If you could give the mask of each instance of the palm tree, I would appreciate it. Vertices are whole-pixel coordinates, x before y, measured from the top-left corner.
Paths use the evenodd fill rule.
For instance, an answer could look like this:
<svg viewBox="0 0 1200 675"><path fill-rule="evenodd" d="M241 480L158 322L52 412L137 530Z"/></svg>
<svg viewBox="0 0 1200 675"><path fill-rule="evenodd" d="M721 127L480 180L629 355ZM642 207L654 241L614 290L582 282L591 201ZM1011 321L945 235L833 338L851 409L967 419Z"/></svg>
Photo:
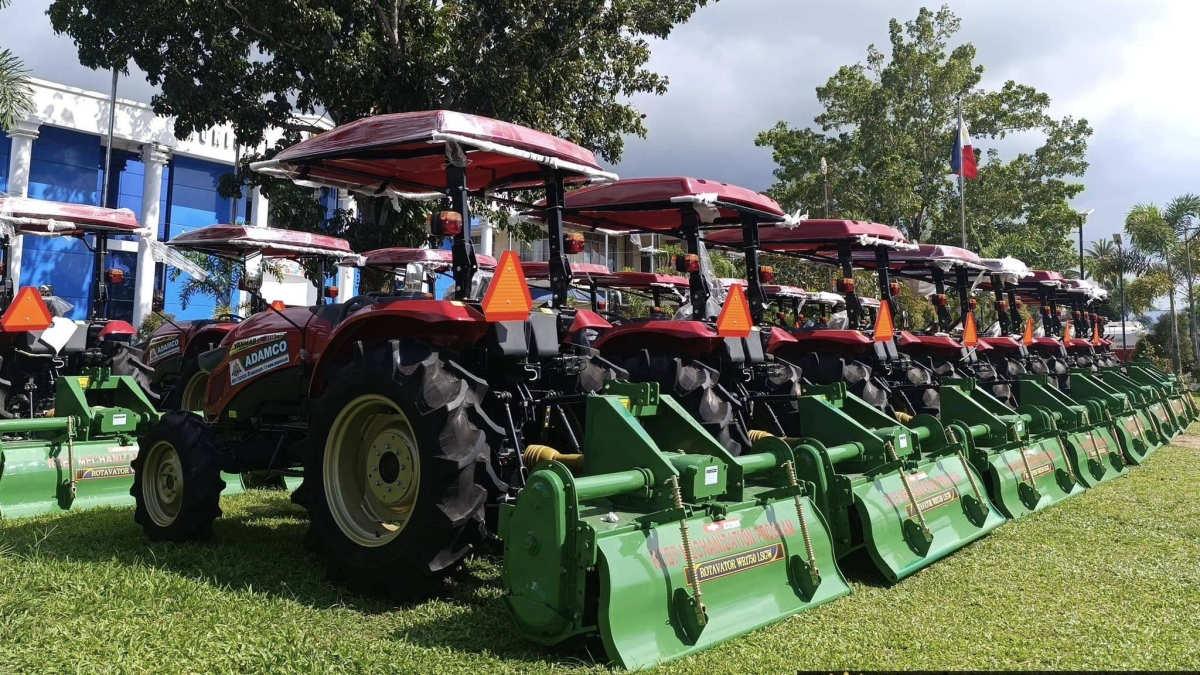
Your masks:
<svg viewBox="0 0 1200 675"><path fill-rule="evenodd" d="M1164 210L1153 204L1137 204L1126 214L1125 231L1133 245L1151 266L1162 265L1169 283L1168 295L1173 335L1178 335L1177 324L1176 294L1179 282L1186 280L1180 278L1176 270L1176 263L1182 253L1180 238L1200 212L1200 197L1189 193L1172 199ZM1175 339L1173 357L1176 370L1180 369L1179 347ZM1192 280L1188 277L1189 289Z"/></svg>
<svg viewBox="0 0 1200 675"><path fill-rule="evenodd" d="M0 49L0 129L13 129L17 120L25 117L32 111L32 90L25 75L27 71L20 60L7 49ZM12 0L0 0L0 10L5 8Z"/></svg>
<svg viewBox="0 0 1200 675"><path fill-rule="evenodd" d="M1119 255L1113 241L1106 238L1102 238L1093 242L1092 248L1085 251L1088 258L1088 267L1094 280L1105 285L1116 283L1121 268Z"/></svg>

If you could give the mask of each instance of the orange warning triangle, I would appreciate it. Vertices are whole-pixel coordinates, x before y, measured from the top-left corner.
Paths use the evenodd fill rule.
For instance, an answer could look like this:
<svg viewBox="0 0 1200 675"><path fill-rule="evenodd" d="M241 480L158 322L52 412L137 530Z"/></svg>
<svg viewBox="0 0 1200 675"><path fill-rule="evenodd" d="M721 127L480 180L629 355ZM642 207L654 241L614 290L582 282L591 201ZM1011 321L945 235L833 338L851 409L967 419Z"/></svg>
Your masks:
<svg viewBox="0 0 1200 675"><path fill-rule="evenodd" d="M967 312L965 320L965 325L963 335L963 343L969 347L975 347L978 343L978 337L973 312Z"/></svg>
<svg viewBox="0 0 1200 675"><path fill-rule="evenodd" d="M1034 343L1034 321L1032 316L1027 317L1026 325L1022 340L1024 345L1029 346Z"/></svg>
<svg viewBox="0 0 1200 675"><path fill-rule="evenodd" d="M1094 325L1092 340L1092 346L1101 346L1101 328L1098 320Z"/></svg>
<svg viewBox="0 0 1200 675"><path fill-rule="evenodd" d="M1070 321L1065 321L1063 329L1063 345L1069 345L1072 340L1072 330Z"/></svg>
<svg viewBox="0 0 1200 675"><path fill-rule="evenodd" d="M741 286L737 284L732 284L729 289L726 300L716 323L718 335L722 337L735 337L744 338L750 335L752 324L752 320L748 303L746 296Z"/></svg>
<svg viewBox="0 0 1200 675"><path fill-rule="evenodd" d="M14 300L0 317L0 330L7 332L18 332L44 330L52 324L52 315L37 289L30 286L21 288Z"/></svg>
<svg viewBox="0 0 1200 675"><path fill-rule="evenodd" d="M501 256L494 275L481 304L485 318L488 322L511 321L523 321L527 319L533 307L533 303L520 261L515 251L505 251Z"/></svg>
<svg viewBox="0 0 1200 675"><path fill-rule="evenodd" d="M881 300L874 329L874 338L875 342L893 341L895 329L889 300Z"/></svg>

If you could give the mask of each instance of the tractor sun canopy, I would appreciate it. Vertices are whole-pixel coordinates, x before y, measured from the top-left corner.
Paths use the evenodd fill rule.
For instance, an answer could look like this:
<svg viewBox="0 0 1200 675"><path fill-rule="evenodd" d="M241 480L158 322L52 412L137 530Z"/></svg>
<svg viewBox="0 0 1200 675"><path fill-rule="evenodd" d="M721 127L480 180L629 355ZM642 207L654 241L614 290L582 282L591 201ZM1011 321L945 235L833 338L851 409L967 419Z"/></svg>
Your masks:
<svg viewBox="0 0 1200 675"><path fill-rule="evenodd" d="M0 196L0 226L12 227L13 234L27 234L48 236L81 234L85 232L104 232L112 234L140 234L142 230L133 212L128 209L112 209L92 206L19 197Z"/></svg>
<svg viewBox="0 0 1200 675"><path fill-rule="evenodd" d="M398 247L391 247L364 252L361 256L362 262L355 265L379 269L389 269L404 268L411 264L433 269L438 272L448 271L453 263L451 250ZM476 259L480 270L494 270L498 264L493 256L477 254Z"/></svg>
<svg viewBox="0 0 1200 675"><path fill-rule="evenodd" d="M836 250L839 243L847 242L856 248L869 248L877 246L899 249L913 248L899 230L889 226L864 221L807 219L796 225L785 224L764 224L759 227L760 248L765 251L778 253L819 254ZM706 241L733 248L741 248L741 233L734 231L721 231L705 235Z"/></svg>
<svg viewBox="0 0 1200 675"><path fill-rule="evenodd" d="M402 199L437 199L449 189L445 167L448 154L464 153L466 184L471 192L538 187L544 183L543 167L551 167L563 173L567 183L616 180L616 175L602 169L591 151L557 137L519 125L452 111L441 110L380 115L345 124L288 148L271 159L252 164L253 170L269 175L290 179L301 185L347 189L372 196L387 196Z"/></svg>
<svg viewBox="0 0 1200 675"><path fill-rule="evenodd" d="M733 226L740 224L740 213L758 214L767 222L784 221L788 216L773 199L748 189L721 182L685 177L660 177L623 180L606 185L587 187L566 194L564 220L573 224L595 228L600 227L614 231L668 232L682 229L685 213L694 210L700 212L702 223Z"/></svg>
<svg viewBox="0 0 1200 675"><path fill-rule="evenodd" d="M307 258L326 258L346 264L358 264L363 257L354 252L346 240L325 235L272 228L224 224L203 227L180 234L171 240L168 245L177 249L194 251L227 258L239 258L255 254L268 258L298 259Z"/></svg>

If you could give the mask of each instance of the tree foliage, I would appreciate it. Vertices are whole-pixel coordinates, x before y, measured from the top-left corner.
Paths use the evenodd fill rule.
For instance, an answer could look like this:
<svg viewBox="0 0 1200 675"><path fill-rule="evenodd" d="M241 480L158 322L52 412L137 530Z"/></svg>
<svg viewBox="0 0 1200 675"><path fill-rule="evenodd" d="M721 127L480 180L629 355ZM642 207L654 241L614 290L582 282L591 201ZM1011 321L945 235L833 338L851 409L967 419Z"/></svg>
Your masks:
<svg viewBox="0 0 1200 675"><path fill-rule="evenodd" d="M1009 80L996 91L980 87L984 66L975 63L976 49L968 43L950 47L961 22L946 6L937 11L921 9L914 21L889 23L890 53L869 45L866 62L842 67L815 92L824 111L814 119L816 128L796 128L783 121L758 136L757 145L769 147L778 166L770 193L788 209L802 207L815 214L823 211L821 159L828 161L833 216L866 219L897 226L913 241L961 244L958 191L948 168L960 104L974 139L1001 139L1016 133L1035 132L1045 138L1041 147L1005 162L994 149L982 156L978 179L967 183L967 216L969 247L986 255L1013 255L1036 267L1062 269L1069 265L1071 247L1065 236L1078 222L1068 202L1084 188L1072 179L1084 174L1087 138L1093 133L1086 120L1055 119L1046 114L1051 98L1033 88Z"/></svg>
<svg viewBox="0 0 1200 675"><path fill-rule="evenodd" d="M32 97L33 93L26 76L27 72L23 64L9 49L0 48L0 129L13 129L16 121L25 117L32 111ZM11 0L0 0L0 11L10 4Z"/></svg>
<svg viewBox="0 0 1200 675"><path fill-rule="evenodd" d="M72 36L86 67L124 70L132 59L162 91L151 101L157 114L176 115L175 132L180 136L221 123L233 123L240 144L257 147L270 127L286 130L283 139L265 154L298 141L302 132L321 132L311 117L320 116L338 124L377 114L448 108L508 120L554 133L593 150L611 163L620 160L625 135L645 133L642 116L629 99L637 94L666 92L667 79L645 67L650 54L648 38L663 38L709 0L540 0L532 3L491 0L225 0L184 4L171 0L54 0L48 12L55 30ZM393 245L419 234L424 216L417 208L394 214L385 201L360 198L360 219ZM288 201L287 220L276 210L276 220L294 229L318 229L321 213L301 206L312 194L277 181L264 181L274 211ZM228 195L249 175L223 185ZM361 249L357 228L351 228L351 242Z"/></svg>

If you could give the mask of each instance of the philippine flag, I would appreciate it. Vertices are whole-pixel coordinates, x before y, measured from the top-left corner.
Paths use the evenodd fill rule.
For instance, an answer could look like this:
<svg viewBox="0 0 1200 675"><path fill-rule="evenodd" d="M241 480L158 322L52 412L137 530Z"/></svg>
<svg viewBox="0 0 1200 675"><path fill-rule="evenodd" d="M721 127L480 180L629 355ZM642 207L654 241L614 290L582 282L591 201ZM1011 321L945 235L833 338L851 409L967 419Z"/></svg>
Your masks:
<svg viewBox="0 0 1200 675"><path fill-rule="evenodd" d="M978 171L971 141L966 124L960 112L958 122L958 132L955 139L951 161L952 172L956 175L961 175L966 179L973 179L977 177Z"/></svg>

